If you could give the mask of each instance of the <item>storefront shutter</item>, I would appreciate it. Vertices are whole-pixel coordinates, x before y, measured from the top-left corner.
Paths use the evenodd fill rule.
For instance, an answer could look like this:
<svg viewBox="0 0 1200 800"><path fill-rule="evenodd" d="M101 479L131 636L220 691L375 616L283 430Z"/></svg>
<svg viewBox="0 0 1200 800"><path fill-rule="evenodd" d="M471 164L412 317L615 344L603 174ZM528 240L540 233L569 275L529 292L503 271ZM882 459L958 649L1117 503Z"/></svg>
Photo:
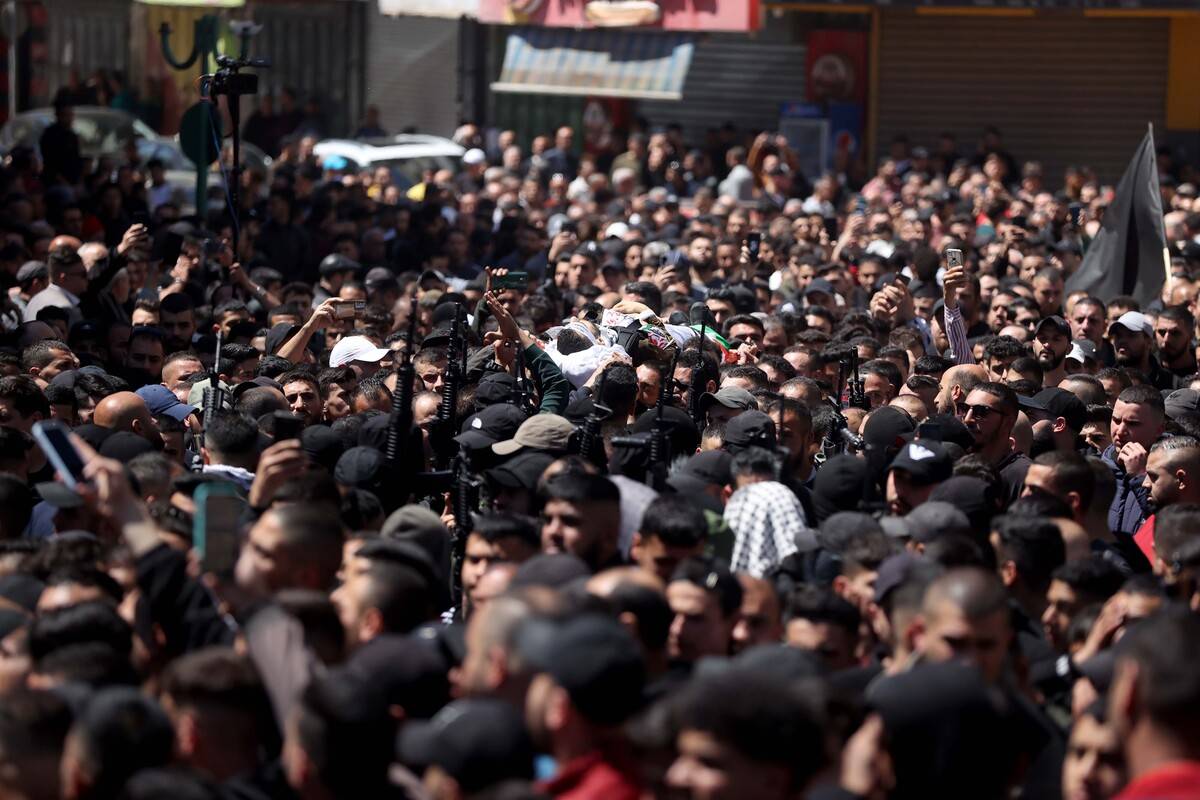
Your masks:
<svg viewBox="0 0 1200 800"><path fill-rule="evenodd" d="M1104 181L1116 182L1150 122L1163 131L1167 77L1168 20L1126 18L1090 19L1075 15L1027 17L963 16L926 16L900 9L882 13L877 152L884 154L895 135L906 134L912 144L933 147L942 131L955 134L961 154L973 155L984 127L993 124L1001 130L1006 149L1018 160L1041 160L1050 186L1058 187L1067 165L1090 165Z"/></svg>
<svg viewBox="0 0 1200 800"><path fill-rule="evenodd" d="M384 16L372 9L368 35L368 62L367 103L379 106L383 125L389 132L397 133L410 125L419 132L450 136L456 128L459 116L459 19L407 16Z"/></svg>
<svg viewBox="0 0 1200 800"><path fill-rule="evenodd" d="M775 129L779 127L780 111L782 103L805 100L805 47L801 44L765 42L742 34L709 34L697 38L691 66L684 84L683 101L640 101L637 110L655 126L676 122L683 127L686 142L700 144L707 129L719 127L724 122L733 122L740 130Z"/></svg>

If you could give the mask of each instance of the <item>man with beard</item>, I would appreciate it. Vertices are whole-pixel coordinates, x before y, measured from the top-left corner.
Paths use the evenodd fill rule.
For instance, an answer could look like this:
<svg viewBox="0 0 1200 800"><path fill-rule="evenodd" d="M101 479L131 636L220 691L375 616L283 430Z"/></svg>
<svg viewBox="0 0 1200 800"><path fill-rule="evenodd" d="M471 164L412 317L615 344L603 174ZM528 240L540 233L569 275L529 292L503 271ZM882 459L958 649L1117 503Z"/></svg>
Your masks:
<svg viewBox="0 0 1200 800"><path fill-rule="evenodd" d="M1041 320L1036 328L1033 344L1034 353L1043 370L1043 387L1056 387L1066 376L1064 361L1071 349L1071 327L1061 316L1050 316Z"/></svg>
<svg viewBox="0 0 1200 800"><path fill-rule="evenodd" d="M160 306L160 317L159 326L164 333L164 350L169 353L190 350L197 327L194 305L188 296L182 292L163 297Z"/></svg>
<svg viewBox="0 0 1200 800"><path fill-rule="evenodd" d="M1183 306L1171 306L1159 313L1154 326L1154 336L1162 368L1158 374L1159 380L1155 382L1155 387L1164 390L1172 390L1186 386L1186 379L1197 372L1197 363L1192 345L1192 332L1194 328L1194 320L1192 314Z"/></svg>
<svg viewBox="0 0 1200 800"><path fill-rule="evenodd" d="M1010 438L1019 412L1018 398L1011 388L999 382L985 382L977 385L968 395L960 417L975 440L971 450L1000 473L1002 496L1006 503L1011 503L1020 496L1030 461L1026 455L1014 449Z"/></svg>
<svg viewBox="0 0 1200 800"><path fill-rule="evenodd" d="M1173 377L1168 374L1164 376L1158 362L1151 353L1151 349L1154 336L1154 328L1150 320L1146 315L1136 311L1127 311L1108 327L1108 338L1112 341L1117 366L1136 371L1143 375L1151 385L1160 388L1176 388L1169 383Z"/></svg>

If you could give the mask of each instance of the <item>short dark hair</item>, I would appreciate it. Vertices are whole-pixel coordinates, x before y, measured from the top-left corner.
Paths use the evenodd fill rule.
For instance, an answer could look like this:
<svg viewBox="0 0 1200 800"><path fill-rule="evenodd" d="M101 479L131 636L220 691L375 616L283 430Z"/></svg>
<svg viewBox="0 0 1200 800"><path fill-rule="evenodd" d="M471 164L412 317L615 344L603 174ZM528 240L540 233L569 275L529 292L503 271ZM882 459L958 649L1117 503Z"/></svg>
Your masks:
<svg viewBox="0 0 1200 800"><path fill-rule="evenodd" d="M801 584L788 596L783 612L783 620L785 624L797 619L802 619L817 623L828 623L842 628L852 635L857 637L862 616L856 607L830 589L808 584Z"/></svg>
<svg viewBox="0 0 1200 800"><path fill-rule="evenodd" d="M163 672L160 689L179 707L194 706L247 716L260 734L268 728L260 727L271 722L271 706L263 684L252 661L229 647L208 647L189 652L171 662Z"/></svg>
<svg viewBox="0 0 1200 800"><path fill-rule="evenodd" d="M276 380L283 388L290 383L303 382L309 385L319 396L321 387L319 381L312 373L302 370L293 369L278 376Z"/></svg>
<svg viewBox="0 0 1200 800"><path fill-rule="evenodd" d="M992 529L998 536L999 542L997 558L1000 563L1011 561L1016 565L1022 581L1033 590L1043 593L1048 588L1052 573L1065 562L1065 546L1059 529L1049 518L1029 515L1009 513L992 519Z"/></svg>
<svg viewBox="0 0 1200 800"><path fill-rule="evenodd" d="M677 730L703 731L752 760L787 768L791 773L791 788L795 790L807 785L826 763L825 731L817 714L798 689L778 677L755 670L735 667L721 672L696 678L672 700Z"/></svg>
<svg viewBox="0 0 1200 800"><path fill-rule="evenodd" d="M7 692L0 713L0 755L7 763L27 763L34 760L59 762L63 744L72 723L72 711L66 700L57 691L37 690L21 687ZM18 781L18 787L29 790L31 786ZM25 780L32 778L38 773L32 772Z"/></svg>
<svg viewBox="0 0 1200 800"><path fill-rule="evenodd" d="M994 359L1017 358L1028 354L1028 349L1024 344L1012 337L1006 336L996 336L985 346L983 355L986 362Z"/></svg>
<svg viewBox="0 0 1200 800"><path fill-rule="evenodd" d="M36 382L27 375L17 375L0 378L0 396L11 402L12 406L24 417L28 417L35 413L41 413L44 418L49 418L51 413L50 405L43 392Z"/></svg>
<svg viewBox="0 0 1200 800"><path fill-rule="evenodd" d="M477 534L488 543L495 543L505 539L515 538L537 551L541 546L540 528L533 518L519 514L501 511L494 511L475 515L472 533Z"/></svg>
<svg viewBox="0 0 1200 800"><path fill-rule="evenodd" d="M1084 456L1074 451L1050 451L1040 455L1034 460L1034 464L1050 468L1052 472L1052 479L1057 492L1061 496L1069 492L1075 492L1080 498L1081 507L1088 508L1092 502L1096 486L1095 474Z"/></svg>
<svg viewBox="0 0 1200 800"><path fill-rule="evenodd" d="M437 613L436 600L430 578L416 567L412 556L404 543L386 539L371 539L357 550L356 557L367 560L369 584L363 598L367 606L379 610L386 631L392 633L408 633L420 625L431 620Z"/></svg>
<svg viewBox="0 0 1200 800"><path fill-rule="evenodd" d="M208 449L223 455L244 457L253 454L258 448L258 429L254 421L247 416L239 413L224 413L213 416L205 427L205 444Z"/></svg>
<svg viewBox="0 0 1200 800"><path fill-rule="evenodd" d="M780 456L771 450L761 447L751 446L740 450L732 458L730 469L732 475L736 478L746 476L769 480L775 480L780 474Z"/></svg>
<svg viewBox="0 0 1200 800"><path fill-rule="evenodd" d="M275 515L290 550L303 555L306 561L315 565L321 569L320 583L324 586L332 585L342 561L343 530L336 510L325 503L292 502L272 506L271 513Z"/></svg>
<svg viewBox="0 0 1200 800"><path fill-rule="evenodd" d="M34 367L42 368L53 360L53 351L58 350L70 351L69 345L61 340L51 338L38 341L25 348L21 356L21 367L27 372Z"/></svg>
<svg viewBox="0 0 1200 800"><path fill-rule="evenodd" d="M638 531L643 538L659 538L665 545L677 547L695 547L704 541L707 536L708 528L703 512L691 499L675 494L665 494L657 497L648 504L644 512Z"/></svg>
<svg viewBox="0 0 1200 800"><path fill-rule="evenodd" d="M1184 305L1168 306L1157 313L1157 319L1167 319L1178 323L1185 327L1190 335L1194 325L1194 318Z"/></svg>
<svg viewBox="0 0 1200 800"><path fill-rule="evenodd" d="M256 377L261 377L274 378L295 368L294 364L286 359L273 354L262 355L255 370Z"/></svg>
<svg viewBox="0 0 1200 800"><path fill-rule="evenodd" d="M737 613L741 606L744 591L737 579L723 560L712 556L690 556L679 563L671 577L671 582L681 581L690 583L716 595L722 614L727 618Z"/></svg>
<svg viewBox="0 0 1200 800"><path fill-rule="evenodd" d="M1128 404L1145 405L1153 410L1161 417L1165 416L1165 404L1161 392L1152 385L1141 384L1143 385L1131 386L1122 390L1117 398L1119 402L1123 402Z"/></svg>
<svg viewBox="0 0 1200 800"><path fill-rule="evenodd" d="M1101 555L1096 554L1068 561L1053 571L1051 577L1068 585L1079 597L1083 604L1100 603L1105 601L1120 590L1126 576L1117 566Z"/></svg>
<svg viewBox="0 0 1200 800"><path fill-rule="evenodd" d="M174 747L174 731L169 718L157 703L134 688L116 687L101 690L91 697L72 727L71 734L76 742L80 767L89 777L89 797L102 798L116 797L121 788L131 776L145 768L167 765L172 761Z"/></svg>
<svg viewBox="0 0 1200 800"><path fill-rule="evenodd" d="M1167 608L1145 619L1130 628L1117 655L1118 667L1123 660L1137 663L1138 696L1148 716L1158 725L1168 730L1170 734L1186 741L1195 741L1200 734L1200 670L1195 669L1200 660L1200 618L1185 608Z"/></svg>
<svg viewBox="0 0 1200 800"><path fill-rule="evenodd" d="M913 366L913 373L916 375L924 375L937 376L949 369L954 364L947 359L943 357L935 355L925 355L918 358Z"/></svg>
<svg viewBox="0 0 1200 800"><path fill-rule="evenodd" d="M120 615L112 604L104 601L90 601L45 611L37 615L30 626L28 645L30 655L35 663L54 651L68 646L91 643L99 643L127 656L132 650L132 628Z"/></svg>
<svg viewBox="0 0 1200 800"><path fill-rule="evenodd" d="M893 394L898 394L902 383L902 374L897 366L889 360L878 358L863 363L860 368L860 375L872 374L887 379L892 388Z"/></svg>
<svg viewBox="0 0 1200 800"><path fill-rule="evenodd" d="M971 391L981 391L989 394L1001 401L1002 412L1007 416L1016 416L1019 411L1019 401L1015 392L1006 384L988 381L977 384Z"/></svg>
<svg viewBox="0 0 1200 800"><path fill-rule="evenodd" d="M237 400L237 410L239 414L255 420L264 415L277 410L286 410L287 404L280 398L278 390L271 387L254 386L241 394Z"/></svg>
<svg viewBox="0 0 1200 800"><path fill-rule="evenodd" d="M620 493L616 485L606 477L579 471L564 471L550 478L545 484L542 492L545 500L559 500L576 503L607 503L620 505Z"/></svg>
<svg viewBox="0 0 1200 800"><path fill-rule="evenodd" d="M1160 559L1169 565L1175 560L1179 551L1188 540L1200 538L1200 504L1173 504L1158 510L1155 519L1153 547Z"/></svg>

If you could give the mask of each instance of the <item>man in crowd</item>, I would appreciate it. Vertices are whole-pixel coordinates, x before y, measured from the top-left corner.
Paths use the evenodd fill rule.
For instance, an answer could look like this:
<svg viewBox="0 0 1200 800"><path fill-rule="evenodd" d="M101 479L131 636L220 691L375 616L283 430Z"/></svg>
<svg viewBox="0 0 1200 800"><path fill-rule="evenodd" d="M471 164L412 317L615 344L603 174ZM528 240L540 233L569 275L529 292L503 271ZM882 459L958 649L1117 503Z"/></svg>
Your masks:
<svg viewBox="0 0 1200 800"><path fill-rule="evenodd" d="M238 205L193 218L157 199L151 227L137 224L160 182L134 159L83 158L72 141L65 103L35 159L16 148L0 167L1 272L13 306L0 312L0 532L0 795L35 798L554 797L578 800L670 796L779 800L893 797L1193 797L1197 774L1196 685L1200 398L1193 396L1200 203L1183 184L1170 193L1170 291L1093 298L1075 253L1096 248L1116 203L1089 170L1069 170L1061 195L1038 164L1019 165L989 130L970 159L950 140L929 151L898 137L873 178L840 161L837 174L807 175L786 137L722 127L701 143L652 119L638 131L506 130L492 159L487 130L462 125L463 173L432 168L404 195L394 174L312 154L320 102L287 91L283 115L259 115L282 152L268 168L247 167Z"/></svg>

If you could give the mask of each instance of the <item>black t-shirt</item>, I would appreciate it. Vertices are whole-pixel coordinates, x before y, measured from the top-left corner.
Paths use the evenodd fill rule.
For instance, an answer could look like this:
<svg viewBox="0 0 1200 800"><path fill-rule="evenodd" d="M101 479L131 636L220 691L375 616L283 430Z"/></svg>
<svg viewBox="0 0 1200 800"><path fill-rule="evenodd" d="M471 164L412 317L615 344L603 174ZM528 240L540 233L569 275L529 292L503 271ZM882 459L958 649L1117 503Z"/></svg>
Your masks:
<svg viewBox="0 0 1200 800"><path fill-rule="evenodd" d="M1013 503L1020 497L1028 469L1032 462L1025 454L1013 450L994 466L1000 476L1003 495L1007 505Z"/></svg>

